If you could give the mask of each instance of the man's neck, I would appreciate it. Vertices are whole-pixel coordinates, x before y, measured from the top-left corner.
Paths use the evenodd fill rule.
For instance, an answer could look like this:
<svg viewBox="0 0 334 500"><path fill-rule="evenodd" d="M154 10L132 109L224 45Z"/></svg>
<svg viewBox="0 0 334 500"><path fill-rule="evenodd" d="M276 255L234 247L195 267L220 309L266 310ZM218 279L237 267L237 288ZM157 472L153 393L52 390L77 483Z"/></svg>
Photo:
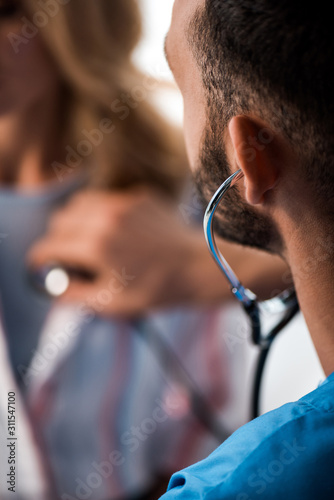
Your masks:
<svg viewBox="0 0 334 500"><path fill-rule="evenodd" d="M334 252L334 236L329 234L315 222L307 228L302 224L292 232L287 240L287 255L298 297L300 307L305 319L324 371L327 376L334 372L334 312L333 305L334 283L334 268L333 264Z"/></svg>

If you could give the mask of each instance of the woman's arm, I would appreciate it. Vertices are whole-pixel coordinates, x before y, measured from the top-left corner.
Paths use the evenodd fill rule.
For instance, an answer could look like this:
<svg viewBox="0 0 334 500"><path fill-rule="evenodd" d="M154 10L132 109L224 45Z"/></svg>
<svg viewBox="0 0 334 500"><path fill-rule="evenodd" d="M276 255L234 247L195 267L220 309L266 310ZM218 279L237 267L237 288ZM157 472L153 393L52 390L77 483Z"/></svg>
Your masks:
<svg viewBox="0 0 334 500"><path fill-rule="evenodd" d="M96 277L92 282L73 280L61 300L83 302L104 315L114 315L131 316L150 310L182 305L210 304L217 305L231 299L232 295L226 281L219 271L206 246L202 229L187 225L181 219L177 208L158 193L138 189L131 192L117 193L88 190L74 196L66 207L54 214L45 237L31 249L28 259L29 266L37 267L52 262L58 262L65 266L83 268ZM244 284L262 296L269 296L286 287L284 280L287 268L279 258L257 251L222 242L222 251L227 260Z"/></svg>

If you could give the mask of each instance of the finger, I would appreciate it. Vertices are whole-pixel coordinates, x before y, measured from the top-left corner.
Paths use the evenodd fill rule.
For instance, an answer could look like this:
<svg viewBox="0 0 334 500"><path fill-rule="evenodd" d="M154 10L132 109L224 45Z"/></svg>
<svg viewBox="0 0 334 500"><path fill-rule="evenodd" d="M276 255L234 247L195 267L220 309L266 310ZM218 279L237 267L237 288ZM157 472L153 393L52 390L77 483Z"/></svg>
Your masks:
<svg viewBox="0 0 334 500"><path fill-rule="evenodd" d="M70 239L66 238L45 238L31 248L26 258L29 267L36 268L46 265L53 262L58 263L66 267L81 268L95 274L99 274L102 268L100 252L93 241L86 238L74 238Z"/></svg>
<svg viewBox="0 0 334 500"><path fill-rule="evenodd" d="M48 228L48 232L52 235L61 235L65 236L71 234L88 234L92 235L97 234L107 234L112 228L112 219L105 207L92 206L88 212L77 209L64 208L54 214L51 218Z"/></svg>

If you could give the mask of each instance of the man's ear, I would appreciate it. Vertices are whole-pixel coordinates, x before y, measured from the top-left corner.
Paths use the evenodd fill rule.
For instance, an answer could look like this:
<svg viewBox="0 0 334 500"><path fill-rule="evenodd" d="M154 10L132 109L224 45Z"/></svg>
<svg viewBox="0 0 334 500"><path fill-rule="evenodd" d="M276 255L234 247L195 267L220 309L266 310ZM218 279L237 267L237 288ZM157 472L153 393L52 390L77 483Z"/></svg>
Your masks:
<svg viewBox="0 0 334 500"><path fill-rule="evenodd" d="M275 145L275 133L269 128L262 126L251 117L244 115L239 116L233 117L228 126L229 135L233 151L234 159L238 167L243 171L245 180L245 193L248 203L255 205L263 203L265 194L275 186L278 178L277 162L273 162L274 152L277 149Z"/></svg>

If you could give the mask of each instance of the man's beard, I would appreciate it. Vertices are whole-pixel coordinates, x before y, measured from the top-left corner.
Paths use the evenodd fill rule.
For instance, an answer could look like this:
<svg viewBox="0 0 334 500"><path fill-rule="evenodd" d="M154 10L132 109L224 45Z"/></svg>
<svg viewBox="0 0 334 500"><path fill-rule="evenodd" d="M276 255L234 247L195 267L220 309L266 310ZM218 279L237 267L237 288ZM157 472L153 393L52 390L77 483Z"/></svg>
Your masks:
<svg viewBox="0 0 334 500"><path fill-rule="evenodd" d="M214 228L218 235L229 241L256 248L274 253L278 253L281 246L281 239L278 231L275 225L270 218L260 214L243 200L236 186L231 188L224 196L216 211L216 216L214 222ZM219 187L232 173L229 166L226 154L221 145L223 144L222 134L215 131L215 121L209 121L214 124L206 129L200 157L200 164L195 174L195 179L198 191L204 206L208 203L213 195Z"/></svg>

